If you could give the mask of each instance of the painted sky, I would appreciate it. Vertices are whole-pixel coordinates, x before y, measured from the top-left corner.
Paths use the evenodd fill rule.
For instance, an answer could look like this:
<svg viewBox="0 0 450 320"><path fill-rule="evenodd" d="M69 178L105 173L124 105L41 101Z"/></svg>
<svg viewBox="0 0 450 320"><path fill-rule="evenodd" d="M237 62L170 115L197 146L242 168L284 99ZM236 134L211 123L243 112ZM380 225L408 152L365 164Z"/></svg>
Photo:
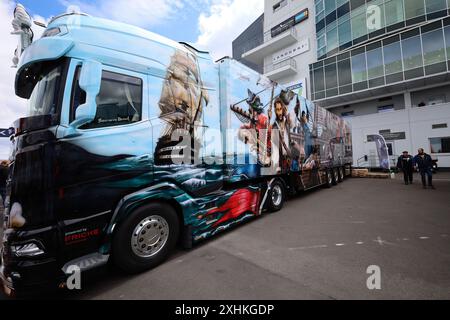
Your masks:
<svg viewBox="0 0 450 320"><path fill-rule="evenodd" d="M10 34L11 28L12 12L17 2L23 4L34 19L43 22L48 21L51 17L65 12L72 7L77 7L81 11L91 15L133 24L177 41L183 41L191 43L201 49L210 51L214 59L218 59L226 55L231 56L231 42L264 11L264 0L98 0L24 0L20 1L0 0L0 95L2 99L0 106L0 128L8 128L14 120L26 115L26 101L15 96L13 87L14 83L15 69L11 68L11 61L18 39ZM5 159L9 149L7 139L0 138L0 159ZM34 27L34 31L38 38L42 32L42 28Z"/></svg>

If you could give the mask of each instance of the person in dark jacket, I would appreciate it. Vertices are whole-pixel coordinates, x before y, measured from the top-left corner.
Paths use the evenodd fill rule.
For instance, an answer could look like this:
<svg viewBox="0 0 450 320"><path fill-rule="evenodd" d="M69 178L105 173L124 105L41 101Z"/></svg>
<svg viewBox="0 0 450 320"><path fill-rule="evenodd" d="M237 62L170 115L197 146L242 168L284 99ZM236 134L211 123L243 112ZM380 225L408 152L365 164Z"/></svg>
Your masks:
<svg viewBox="0 0 450 320"><path fill-rule="evenodd" d="M431 156L425 153L423 148L418 149L418 153L414 158L414 167L418 169L421 175L422 179L423 188L426 189L427 185L426 184L426 180L425 176L427 176L428 180L428 185L431 189L435 189L435 188L432 183L432 168L433 162Z"/></svg>
<svg viewBox="0 0 450 320"><path fill-rule="evenodd" d="M6 161L1 161L0 166L0 196L2 203L4 202L6 193L6 182L8 174L8 162Z"/></svg>
<svg viewBox="0 0 450 320"><path fill-rule="evenodd" d="M412 184L413 182L413 158L412 156L408 154L408 151L404 151L400 157L398 158L397 165L398 168L403 171L405 185Z"/></svg>

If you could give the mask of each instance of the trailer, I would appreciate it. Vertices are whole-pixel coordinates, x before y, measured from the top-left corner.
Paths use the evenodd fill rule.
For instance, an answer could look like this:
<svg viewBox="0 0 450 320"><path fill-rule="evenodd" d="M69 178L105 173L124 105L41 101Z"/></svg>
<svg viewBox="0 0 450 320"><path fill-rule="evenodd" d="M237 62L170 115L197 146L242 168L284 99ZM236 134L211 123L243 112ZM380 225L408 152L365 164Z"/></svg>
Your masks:
<svg viewBox="0 0 450 320"><path fill-rule="evenodd" d="M80 14L65 14L52 19L42 37L20 50L15 86L16 95L30 101L28 114L15 122L5 209L4 239L1 251L0 276L7 294L45 288L62 287L74 266L83 272L111 261L128 273L141 272L164 262L178 242L187 248L232 226L265 213L279 211L289 196L315 187L336 185L350 174L352 156L350 127L344 120L230 58L213 61L209 54L184 43L177 43L137 27Z"/></svg>

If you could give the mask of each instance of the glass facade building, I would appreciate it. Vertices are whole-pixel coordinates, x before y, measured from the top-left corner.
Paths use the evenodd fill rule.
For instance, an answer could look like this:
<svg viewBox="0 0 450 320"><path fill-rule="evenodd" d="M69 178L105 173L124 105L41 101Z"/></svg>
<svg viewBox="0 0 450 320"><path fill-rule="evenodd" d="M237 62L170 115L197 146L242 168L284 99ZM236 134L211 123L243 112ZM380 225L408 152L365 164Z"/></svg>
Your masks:
<svg viewBox="0 0 450 320"><path fill-rule="evenodd" d="M331 98L340 95L391 85L402 82L436 75L450 71L450 18L447 10L450 0L407 0L403 1L395 0L350 1L330 0L318 0L315 6L328 3L329 7L324 7L323 17L326 18L331 12L335 12L342 6L359 6L355 9L364 8L364 13L370 5L375 3L384 5L384 12L397 13L397 18L384 14L382 33L372 37L363 27L366 23L366 15L364 15L364 23L358 20L351 20L350 27L350 37L345 29L340 29L337 22L337 44L341 38L341 31L344 30L344 37L351 40L346 49L340 47L333 53L327 51L328 58L323 58L310 66L311 97L313 101ZM390 26L397 24L401 31L393 32L388 31L388 22ZM327 35L326 48L330 48L328 39L332 40L331 46L336 46L334 33L330 39ZM363 44L355 41L360 41L361 37L367 37ZM347 13L353 17L353 10ZM325 29L329 25L325 22Z"/></svg>
<svg viewBox="0 0 450 320"><path fill-rule="evenodd" d="M329 0L315 0L317 47L317 56L319 60L336 54L349 48L386 34L421 23L444 17L450 14L450 0Z"/></svg>

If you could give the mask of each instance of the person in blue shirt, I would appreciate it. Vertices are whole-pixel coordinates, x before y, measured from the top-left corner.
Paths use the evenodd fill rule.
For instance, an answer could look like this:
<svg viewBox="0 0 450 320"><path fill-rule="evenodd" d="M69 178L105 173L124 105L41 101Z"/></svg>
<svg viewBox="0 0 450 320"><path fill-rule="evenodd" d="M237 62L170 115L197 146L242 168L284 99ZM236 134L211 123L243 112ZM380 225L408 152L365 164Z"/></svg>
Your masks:
<svg viewBox="0 0 450 320"><path fill-rule="evenodd" d="M418 153L414 158L414 167L419 170L420 174L421 174L423 187L425 189L427 188L426 179L426 175L428 179L428 185L431 189L435 189L435 188L432 183L432 166L433 164L431 156L425 153L423 148L418 149Z"/></svg>

